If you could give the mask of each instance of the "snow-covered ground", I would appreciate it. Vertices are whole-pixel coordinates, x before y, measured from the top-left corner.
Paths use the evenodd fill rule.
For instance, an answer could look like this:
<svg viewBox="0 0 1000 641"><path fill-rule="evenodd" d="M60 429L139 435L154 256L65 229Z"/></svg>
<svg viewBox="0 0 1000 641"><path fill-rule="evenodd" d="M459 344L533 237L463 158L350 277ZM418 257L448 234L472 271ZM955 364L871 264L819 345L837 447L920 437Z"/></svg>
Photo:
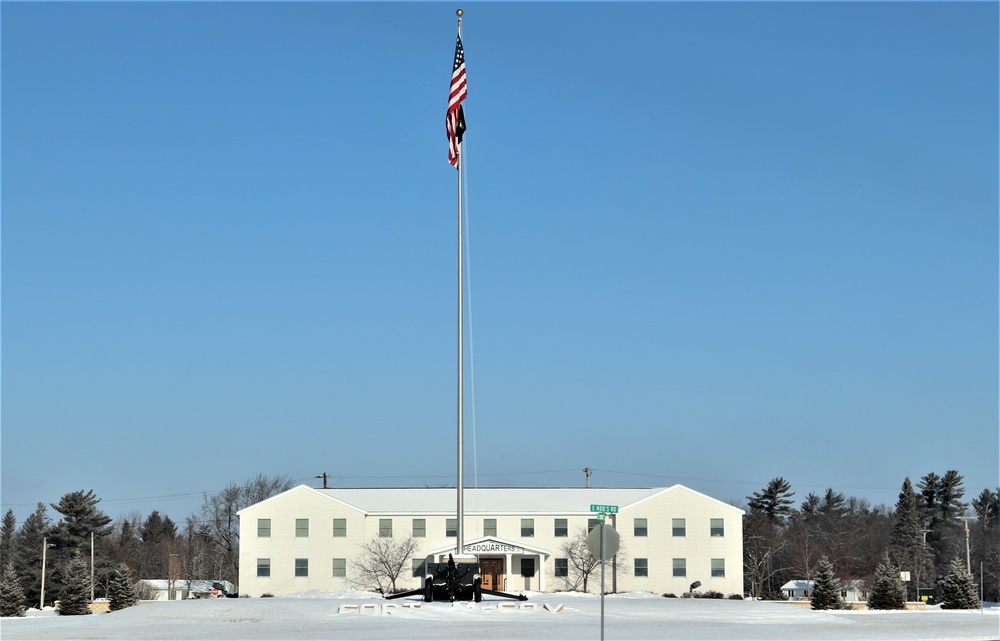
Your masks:
<svg viewBox="0 0 1000 641"><path fill-rule="evenodd" d="M27 640L282 640L301 641L325 639L542 639L565 640L600 639L600 596L577 593L530 594L527 603L488 598L481 603L424 603L417 598L386 601L371 593L348 591L316 591L275 598L194 600L179 602L150 602L120 612L62 618L51 611L29 611L28 617L0 619L0 636L4 641ZM921 611L891 612L818 612L786 604L706 599L669 599L641 592L605 597L605 639L790 640L898 640L902 641L993 640L1000 638L1000 608L994 607L981 611L947 611L932 607Z"/></svg>

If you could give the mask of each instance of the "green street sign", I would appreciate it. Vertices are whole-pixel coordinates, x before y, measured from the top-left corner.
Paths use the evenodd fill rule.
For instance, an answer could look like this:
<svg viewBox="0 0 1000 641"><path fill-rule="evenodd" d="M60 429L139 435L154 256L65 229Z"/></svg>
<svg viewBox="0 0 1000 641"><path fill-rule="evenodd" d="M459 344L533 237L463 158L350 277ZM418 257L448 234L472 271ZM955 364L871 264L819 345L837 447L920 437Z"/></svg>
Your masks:
<svg viewBox="0 0 1000 641"><path fill-rule="evenodd" d="M618 506L614 505L609 505L592 504L590 507L590 511L599 513L614 514L618 513Z"/></svg>

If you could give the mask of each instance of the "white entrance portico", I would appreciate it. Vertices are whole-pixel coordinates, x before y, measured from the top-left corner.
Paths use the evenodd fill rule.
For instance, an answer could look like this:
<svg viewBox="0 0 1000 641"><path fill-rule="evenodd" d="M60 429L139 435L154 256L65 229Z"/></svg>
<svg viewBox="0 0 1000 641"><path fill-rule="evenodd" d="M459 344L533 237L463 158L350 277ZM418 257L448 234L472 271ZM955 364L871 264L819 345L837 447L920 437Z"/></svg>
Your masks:
<svg viewBox="0 0 1000 641"><path fill-rule="evenodd" d="M544 570L546 561L550 555L549 550L495 537L482 537L465 542L463 554L475 556L479 564L484 589L504 591L520 591L524 590L545 591L546 581ZM454 554L455 549L454 545L431 550L425 559L432 562L446 562L449 554ZM523 582L509 579L513 576L523 577Z"/></svg>

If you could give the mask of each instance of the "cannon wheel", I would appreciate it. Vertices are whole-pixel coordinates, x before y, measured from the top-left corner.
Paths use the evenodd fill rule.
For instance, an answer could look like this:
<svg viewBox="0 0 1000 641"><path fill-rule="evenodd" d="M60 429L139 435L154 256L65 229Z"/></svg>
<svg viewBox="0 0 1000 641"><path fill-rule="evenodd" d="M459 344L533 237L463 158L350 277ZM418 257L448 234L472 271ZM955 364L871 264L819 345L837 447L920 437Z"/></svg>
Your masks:
<svg viewBox="0 0 1000 641"><path fill-rule="evenodd" d="M474 580L473 586L474 602L479 603L482 599L482 590L481 585L482 581L481 577L477 576Z"/></svg>

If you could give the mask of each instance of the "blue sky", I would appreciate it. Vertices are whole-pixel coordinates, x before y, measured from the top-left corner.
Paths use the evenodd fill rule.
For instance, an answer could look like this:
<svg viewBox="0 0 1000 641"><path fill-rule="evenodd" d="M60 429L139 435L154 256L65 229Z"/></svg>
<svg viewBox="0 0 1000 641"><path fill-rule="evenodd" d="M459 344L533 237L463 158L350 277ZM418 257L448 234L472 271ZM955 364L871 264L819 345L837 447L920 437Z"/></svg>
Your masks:
<svg viewBox="0 0 1000 641"><path fill-rule="evenodd" d="M582 486L585 465L598 486L686 485L725 500L740 500L779 475L791 481L797 499L828 488L892 505L904 478L958 469L971 496L998 484L998 10L997 3L351 3L4 3L2 9L2 504L20 517L72 490L93 489L110 515L157 509L179 521L201 504L201 494L263 472L309 482L323 471L339 486L454 485L456 342L456 171L448 164L444 121L458 6L463 6L468 79L466 155L472 300L475 420L467 417L467 485Z"/></svg>

